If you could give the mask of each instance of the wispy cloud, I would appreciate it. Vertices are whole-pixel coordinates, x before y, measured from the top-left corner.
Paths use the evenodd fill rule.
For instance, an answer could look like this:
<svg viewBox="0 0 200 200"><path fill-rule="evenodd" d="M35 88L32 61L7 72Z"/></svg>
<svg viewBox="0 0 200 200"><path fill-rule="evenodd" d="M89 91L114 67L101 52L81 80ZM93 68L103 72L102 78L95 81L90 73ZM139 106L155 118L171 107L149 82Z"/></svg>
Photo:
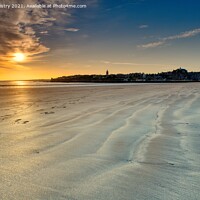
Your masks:
<svg viewBox="0 0 200 200"><path fill-rule="evenodd" d="M116 62L104 60L102 60L101 63L111 65L123 65L138 66L167 66L163 64L161 64L155 63L157 64L153 63L147 63L149 64L145 63L141 63L127 62Z"/></svg>
<svg viewBox="0 0 200 200"><path fill-rule="evenodd" d="M66 31L73 32L77 32L81 29L75 28L67 28L63 30L65 30Z"/></svg>
<svg viewBox="0 0 200 200"><path fill-rule="evenodd" d="M176 39L187 38L195 36L199 34L200 34L200 28L199 28L197 29L196 29L184 32L178 35L171 36L163 39L167 40L172 40Z"/></svg>
<svg viewBox="0 0 200 200"><path fill-rule="evenodd" d="M142 29L148 28L149 26L145 24L141 25L140 24L139 28Z"/></svg>
<svg viewBox="0 0 200 200"><path fill-rule="evenodd" d="M38 32L43 35L47 35L48 33L48 31L40 31L42 32Z"/></svg>
<svg viewBox="0 0 200 200"><path fill-rule="evenodd" d="M133 5L138 4L143 2L143 0L135 0L132 2L124 3L116 5L112 7L106 9L106 12L109 12L113 10L120 9L124 8L125 7Z"/></svg>
<svg viewBox="0 0 200 200"><path fill-rule="evenodd" d="M189 31L183 32L179 34L167 37L161 38L160 40L145 44L139 45L138 46L138 47L147 49L148 48L152 48L161 46L165 44L169 41L174 40L188 38L193 37L200 34L200 28L196 29L194 29Z"/></svg>
<svg viewBox="0 0 200 200"><path fill-rule="evenodd" d="M166 43L164 42L166 41L157 41L159 42L154 42L141 45L137 46L139 47L146 48L152 48L160 46Z"/></svg>

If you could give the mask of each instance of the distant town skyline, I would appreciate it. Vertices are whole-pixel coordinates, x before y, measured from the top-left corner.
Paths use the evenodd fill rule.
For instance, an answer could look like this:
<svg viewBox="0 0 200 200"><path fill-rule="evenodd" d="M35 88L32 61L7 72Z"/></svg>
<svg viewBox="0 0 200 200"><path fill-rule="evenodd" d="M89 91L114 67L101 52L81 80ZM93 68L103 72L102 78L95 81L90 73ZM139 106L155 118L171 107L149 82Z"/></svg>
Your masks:
<svg viewBox="0 0 200 200"><path fill-rule="evenodd" d="M189 72L185 69L181 68L179 68L172 71L157 73L151 74L139 73L119 74L109 74L109 73L108 69L104 75L79 75L65 76L54 78L51 79L51 82L88 82L109 83L117 83L146 82L199 82L200 80L200 72Z"/></svg>
<svg viewBox="0 0 200 200"><path fill-rule="evenodd" d="M88 6L85 8L59 8L51 9L29 8L9 9L2 6L9 2L0 0L0 15L0 80L13 80L42 79L53 78L65 75L84 74L105 74L107 69L110 73L130 73L134 72L155 73L164 71L168 71L182 67L190 71L200 71L199 55L200 49L200 1L192 0L170 0L166 1L154 0L89 0L85 1L67 0L42 0L43 4L47 5L52 3ZM28 4L40 4L41 0L10 0L9 4L15 3Z"/></svg>

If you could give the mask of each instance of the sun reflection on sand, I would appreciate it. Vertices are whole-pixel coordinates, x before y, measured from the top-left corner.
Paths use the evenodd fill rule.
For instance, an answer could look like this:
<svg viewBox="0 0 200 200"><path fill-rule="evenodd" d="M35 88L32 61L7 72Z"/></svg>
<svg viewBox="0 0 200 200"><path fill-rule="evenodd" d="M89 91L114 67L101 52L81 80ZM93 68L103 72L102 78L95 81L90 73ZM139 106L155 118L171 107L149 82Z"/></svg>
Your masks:
<svg viewBox="0 0 200 200"><path fill-rule="evenodd" d="M19 87L8 88L4 97L5 101L3 107L6 107L3 114L0 114L5 116L4 124L3 129L1 123L1 131L7 135L7 144L5 144L5 149L7 149L6 156L10 158L20 158L25 157L38 152L39 147L40 143L36 140L28 140L35 135L40 134L40 130L35 130L35 128L41 121L42 114L41 116L41 111L36 111L38 110L37 99L38 90L36 91L26 87L27 81L13 81L12 84ZM14 160L12 166L16 167L14 172L19 173L24 170L35 165L35 163L28 163L18 166ZM12 146L12 148L7 148L10 147ZM42 109L41 107L38 109Z"/></svg>

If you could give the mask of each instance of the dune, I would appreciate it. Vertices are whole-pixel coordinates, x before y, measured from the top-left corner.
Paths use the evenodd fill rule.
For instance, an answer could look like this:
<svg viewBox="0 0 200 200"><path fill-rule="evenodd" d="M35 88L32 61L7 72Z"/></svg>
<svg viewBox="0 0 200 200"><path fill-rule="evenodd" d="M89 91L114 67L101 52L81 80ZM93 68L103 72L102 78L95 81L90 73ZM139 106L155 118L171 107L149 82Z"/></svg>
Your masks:
<svg viewBox="0 0 200 200"><path fill-rule="evenodd" d="M198 83L179 83L163 84L116 85L92 87L87 86L81 87L13 88L0 88L0 189L1 199L42 199L99 200L114 199L112 200L155 199L165 200L170 199L193 200L200 198L200 126L199 122L200 116L200 92Z"/></svg>

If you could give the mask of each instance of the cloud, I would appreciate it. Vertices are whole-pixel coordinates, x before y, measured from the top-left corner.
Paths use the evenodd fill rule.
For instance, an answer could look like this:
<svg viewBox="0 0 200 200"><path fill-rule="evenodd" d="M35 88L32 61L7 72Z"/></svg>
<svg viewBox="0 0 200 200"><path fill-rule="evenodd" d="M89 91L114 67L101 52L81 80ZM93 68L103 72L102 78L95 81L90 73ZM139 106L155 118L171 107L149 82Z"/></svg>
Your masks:
<svg viewBox="0 0 200 200"><path fill-rule="evenodd" d="M139 45L138 46L138 47L147 49L148 48L152 48L161 46L165 44L169 41L174 40L188 38L193 37L200 34L200 28L196 28L198 29L195 29L188 31L175 35L167 37L162 38L158 41L153 42L145 44Z"/></svg>
<svg viewBox="0 0 200 200"><path fill-rule="evenodd" d="M138 66L167 66L163 64L157 64L147 63L149 64L145 63L141 63L127 62L115 62L104 60L102 60L101 63L111 65L123 65Z"/></svg>
<svg viewBox="0 0 200 200"><path fill-rule="evenodd" d="M75 28L67 28L63 30L65 30L66 31L73 32L77 32L81 29Z"/></svg>
<svg viewBox="0 0 200 200"><path fill-rule="evenodd" d="M61 13L56 9L38 9L31 8L27 9L0 9L0 57L1 57L0 61L0 65L3 65L3 61L10 62L12 55L16 52L22 52L26 54L26 55L30 57L44 53L50 50L47 46L43 44L39 36L46 35L50 26L53 26L56 21L57 24L61 23L62 25L68 23L68 18L72 15L63 15L63 13L70 13L69 9L63 9ZM2 0L1 3L10 4L14 3L25 4L38 4L42 2L43 4L56 3L73 3L73 0L42 0L44 1L38 0Z"/></svg>
<svg viewBox="0 0 200 200"><path fill-rule="evenodd" d="M49 39L44 40L46 36L65 34L66 25L72 24L75 20L74 15L76 9L45 9L30 8L26 9L0 9L0 74L6 70L26 70L30 69L28 65L34 62L47 62L44 60L45 56L53 56L52 51L50 51L50 46L55 48L51 50L54 50L58 48L54 45L48 43ZM82 0L0 0L0 4L25 4L23 5L30 4L32 5L35 4L83 4ZM20 64L13 61L13 55L17 52L21 52L26 54L26 61ZM87 0L87 5L91 7L92 6L96 6L99 0ZM66 31L76 32L79 29L71 28ZM65 43L65 47L68 48L66 44Z"/></svg>
<svg viewBox="0 0 200 200"><path fill-rule="evenodd" d="M200 28L196 29L184 32L178 35L172 36L165 38L163 39L166 40L172 40L186 38L192 37L197 35L200 34Z"/></svg>
<svg viewBox="0 0 200 200"><path fill-rule="evenodd" d="M160 46L166 43L164 42L166 41L157 41L159 42L154 42L141 45L137 46L139 47L144 48L152 48Z"/></svg>
<svg viewBox="0 0 200 200"><path fill-rule="evenodd" d="M133 5L138 4L143 2L143 0L135 0L131 2L121 3L123 4L118 4L109 8L106 9L106 12L109 12L113 10L120 9L124 8L125 7Z"/></svg>
<svg viewBox="0 0 200 200"><path fill-rule="evenodd" d="M118 65L137 65L137 63L125 62L113 62L105 60L104 61L100 61L105 64Z"/></svg>
<svg viewBox="0 0 200 200"><path fill-rule="evenodd" d="M145 24L141 25L140 24L139 28L142 29L148 28L149 26Z"/></svg>
<svg viewBox="0 0 200 200"><path fill-rule="evenodd" d="M48 31L40 31L42 32L38 32L43 35L47 35L48 33Z"/></svg>

